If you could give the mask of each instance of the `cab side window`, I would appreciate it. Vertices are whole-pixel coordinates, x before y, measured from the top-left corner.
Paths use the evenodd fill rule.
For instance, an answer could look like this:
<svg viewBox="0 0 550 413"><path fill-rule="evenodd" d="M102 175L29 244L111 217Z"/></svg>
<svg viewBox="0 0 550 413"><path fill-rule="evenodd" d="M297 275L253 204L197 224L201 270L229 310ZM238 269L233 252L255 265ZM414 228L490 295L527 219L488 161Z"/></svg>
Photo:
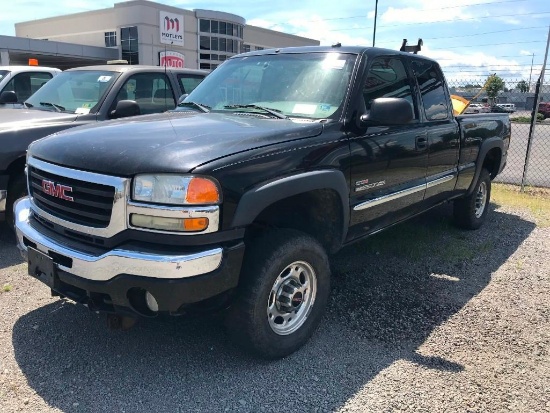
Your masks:
<svg viewBox="0 0 550 413"><path fill-rule="evenodd" d="M403 62L397 57L388 56L374 59L369 69L363 88L363 96L366 110L370 110L373 100L378 98L385 97L402 98L407 100L412 105L415 120L418 118L413 98L413 90Z"/></svg>
<svg viewBox="0 0 550 413"><path fill-rule="evenodd" d="M448 99L445 90L445 83L442 75L436 64L429 61L413 61L413 71L417 80L420 92L425 115L428 121L448 120L449 114Z"/></svg>
<svg viewBox="0 0 550 413"><path fill-rule="evenodd" d="M133 100L137 102L140 107L141 114L161 113L175 108L176 104L174 93L169 80L163 73L141 73L130 76L119 91L116 97L114 105L121 100Z"/></svg>
<svg viewBox="0 0 550 413"><path fill-rule="evenodd" d="M14 76L3 89L5 91L14 91L16 94L18 99L18 103L22 103L25 101L42 86L53 77L51 73L35 72L28 72L26 73L21 73Z"/></svg>

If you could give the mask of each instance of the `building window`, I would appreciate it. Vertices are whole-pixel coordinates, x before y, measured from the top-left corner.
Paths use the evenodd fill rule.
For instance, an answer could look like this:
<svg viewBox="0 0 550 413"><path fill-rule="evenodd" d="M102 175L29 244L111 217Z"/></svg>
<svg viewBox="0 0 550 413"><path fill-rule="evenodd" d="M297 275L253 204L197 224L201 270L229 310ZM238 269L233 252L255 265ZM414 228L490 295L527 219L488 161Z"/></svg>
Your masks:
<svg viewBox="0 0 550 413"><path fill-rule="evenodd" d="M110 32L106 32L104 33L105 39L105 47L113 47L117 46L116 33L116 31L112 31Z"/></svg>
<svg viewBox="0 0 550 413"><path fill-rule="evenodd" d="M255 49L256 51L263 50L264 50L264 47L262 47L256 46Z"/></svg>
<svg viewBox="0 0 550 413"><path fill-rule="evenodd" d="M243 50L242 46L243 26L239 24L221 21L205 19L200 19L198 28L199 34L199 45L200 49L199 58L199 67L206 69L213 69L217 66L217 62L222 61ZM213 51L222 52L219 54L210 54L209 51ZM206 33L212 33L212 35L206 35Z"/></svg>
<svg viewBox="0 0 550 413"><path fill-rule="evenodd" d="M201 19L200 22L200 31L203 32L210 32L210 20Z"/></svg>
<svg viewBox="0 0 550 413"><path fill-rule="evenodd" d="M243 44L242 47L242 52L250 52L251 48L251 46L246 44Z"/></svg>
<svg viewBox="0 0 550 413"><path fill-rule="evenodd" d="M121 36L122 58L123 60L127 60L129 64L139 64L138 37L138 33L137 26L127 27L121 28Z"/></svg>

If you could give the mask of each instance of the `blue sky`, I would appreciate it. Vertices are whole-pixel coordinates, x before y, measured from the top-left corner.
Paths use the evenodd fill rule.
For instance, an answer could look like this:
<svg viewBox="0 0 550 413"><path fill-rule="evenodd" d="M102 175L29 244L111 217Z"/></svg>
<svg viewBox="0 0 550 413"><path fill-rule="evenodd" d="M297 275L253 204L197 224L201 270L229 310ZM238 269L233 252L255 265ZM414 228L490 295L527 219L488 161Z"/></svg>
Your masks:
<svg viewBox="0 0 550 413"><path fill-rule="evenodd" d="M550 22L550 0L455 0L451 2L440 0L379 0L376 37L376 46L394 49L399 48L404 37L414 44L419 37L425 42L422 53L438 60L442 66L448 79L483 79L491 72L510 79L529 79L533 59L533 80L540 74ZM157 2L187 9L201 8L230 12L244 17L249 24L318 39L323 45L340 42L344 45L372 45L375 1L280 0L271 2L253 0L227 1L158 0ZM0 35L15 35L14 23L72 13L112 7L116 0L59 0L48 2L33 0L16 0L10 2L4 1L1 7L0 20Z"/></svg>

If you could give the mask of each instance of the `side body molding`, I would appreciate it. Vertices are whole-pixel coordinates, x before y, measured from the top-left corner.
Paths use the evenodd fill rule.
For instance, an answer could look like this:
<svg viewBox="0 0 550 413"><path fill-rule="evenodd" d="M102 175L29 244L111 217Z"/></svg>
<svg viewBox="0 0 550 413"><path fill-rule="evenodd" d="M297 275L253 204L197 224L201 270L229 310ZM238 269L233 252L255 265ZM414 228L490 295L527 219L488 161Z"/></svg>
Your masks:
<svg viewBox="0 0 550 413"><path fill-rule="evenodd" d="M338 170L319 170L301 173L286 177L262 184L246 192L241 198L232 221L232 227L241 227L251 224L254 220L265 208L274 203L288 197L315 190L324 189L331 189L337 192L340 198L343 216L343 234L342 243L346 237L349 224L349 186L343 173Z"/></svg>

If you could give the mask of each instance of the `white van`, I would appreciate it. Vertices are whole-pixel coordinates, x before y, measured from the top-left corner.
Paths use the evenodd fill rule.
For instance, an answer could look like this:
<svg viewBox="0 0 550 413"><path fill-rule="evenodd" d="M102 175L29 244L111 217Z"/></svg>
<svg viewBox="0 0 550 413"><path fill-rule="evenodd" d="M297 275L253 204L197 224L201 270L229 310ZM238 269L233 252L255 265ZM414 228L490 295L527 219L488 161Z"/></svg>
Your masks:
<svg viewBox="0 0 550 413"><path fill-rule="evenodd" d="M516 110L515 104L508 103L504 103L495 105L505 110L510 113L514 113Z"/></svg>

